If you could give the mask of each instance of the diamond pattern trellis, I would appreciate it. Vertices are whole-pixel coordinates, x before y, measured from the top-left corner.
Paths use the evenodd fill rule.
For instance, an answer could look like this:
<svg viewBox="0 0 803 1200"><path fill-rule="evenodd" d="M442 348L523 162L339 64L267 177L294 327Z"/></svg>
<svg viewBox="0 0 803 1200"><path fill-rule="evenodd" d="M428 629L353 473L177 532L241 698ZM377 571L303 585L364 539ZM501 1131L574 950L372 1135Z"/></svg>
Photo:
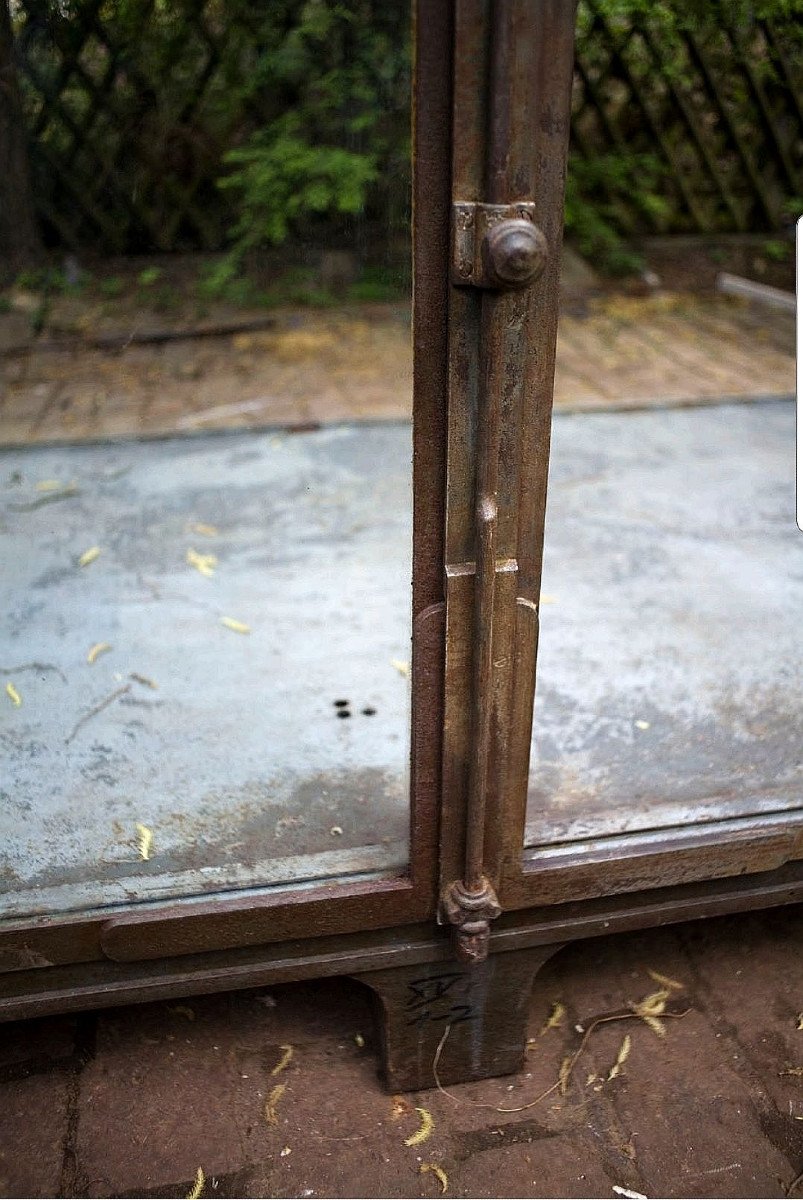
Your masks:
<svg viewBox="0 0 803 1200"><path fill-rule="evenodd" d="M20 80L28 125L36 205L51 240L67 246L91 245L105 252L220 248L235 217L232 198L215 187L225 151L257 128L271 108L271 99L246 86L258 47L260 5L231 5L209 0L14 0L12 6ZM786 217L785 203L803 194L803 39L794 21L744 19L741 6L720 0L723 19L704 33L681 29L668 45L658 5L625 23L604 0L580 0L572 130L572 163L596 169L587 183L623 232L729 232L777 228ZM629 159L649 171L649 183L641 190L614 165ZM590 178L578 166L577 179Z"/></svg>

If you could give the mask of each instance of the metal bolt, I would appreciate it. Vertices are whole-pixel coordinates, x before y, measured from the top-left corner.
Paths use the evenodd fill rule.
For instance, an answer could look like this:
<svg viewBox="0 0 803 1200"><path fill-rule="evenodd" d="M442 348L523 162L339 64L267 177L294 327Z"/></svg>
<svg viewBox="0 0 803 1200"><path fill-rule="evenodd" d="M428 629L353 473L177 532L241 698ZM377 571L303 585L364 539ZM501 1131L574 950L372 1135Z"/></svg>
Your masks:
<svg viewBox="0 0 803 1200"><path fill-rule="evenodd" d="M491 282L497 286L510 287L522 287L533 282L544 272L548 254L548 246L546 238L542 231L530 221L522 218L508 218L488 228L483 240L483 257L486 271Z"/></svg>

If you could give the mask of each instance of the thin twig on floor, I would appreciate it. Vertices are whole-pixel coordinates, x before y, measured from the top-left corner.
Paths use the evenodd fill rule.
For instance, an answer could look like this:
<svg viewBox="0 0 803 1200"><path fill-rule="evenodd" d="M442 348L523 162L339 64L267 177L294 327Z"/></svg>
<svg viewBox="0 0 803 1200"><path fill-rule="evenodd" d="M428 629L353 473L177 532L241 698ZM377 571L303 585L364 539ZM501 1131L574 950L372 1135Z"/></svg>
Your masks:
<svg viewBox="0 0 803 1200"><path fill-rule="evenodd" d="M74 738L80 729L90 720L101 713L106 708L121 696L131 691L131 684L126 684L112 692L101 702L80 718L69 735L65 740L65 744L69 744Z"/></svg>
<svg viewBox="0 0 803 1200"><path fill-rule="evenodd" d="M436 1087L443 1094L458 1103L468 1104L475 1107L486 1108L502 1113L516 1113L525 1111L533 1107L560 1088L565 1088L577 1062L594 1030L603 1023L628 1019L633 1020L643 1020L632 1008L624 1011L596 1018L588 1026L577 1049L565 1062L557 1081L533 1100L524 1105L510 1107L498 1106L488 1102L480 1102L457 1096L443 1087L438 1074L438 1067L443 1050L451 1029L451 1024L447 1025L437 1047L433 1061L433 1074ZM664 1012L661 1017L685 1017L691 1009L687 1009L681 1012L671 1013Z"/></svg>
<svg viewBox="0 0 803 1200"><path fill-rule="evenodd" d="M32 662L10 668L0 667L0 675L15 675L27 671L46 672L50 671L59 675L63 682L67 682L66 675L56 665L47 663Z"/></svg>
<svg viewBox="0 0 803 1200"><path fill-rule="evenodd" d="M71 498L81 495L80 489L75 485L69 485L59 491L50 492L43 495L32 501L20 504L9 504L9 509L14 512L28 512L36 510L44 506L64 499Z"/></svg>

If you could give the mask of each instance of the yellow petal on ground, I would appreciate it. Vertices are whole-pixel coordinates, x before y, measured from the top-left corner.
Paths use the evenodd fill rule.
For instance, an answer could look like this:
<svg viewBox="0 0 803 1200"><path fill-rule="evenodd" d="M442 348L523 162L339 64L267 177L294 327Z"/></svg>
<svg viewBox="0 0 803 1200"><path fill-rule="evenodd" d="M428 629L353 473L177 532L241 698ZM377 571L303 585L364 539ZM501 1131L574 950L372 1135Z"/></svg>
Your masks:
<svg viewBox="0 0 803 1200"><path fill-rule="evenodd" d="M136 828L138 836L138 849L142 860L148 861L151 856L151 851L153 843L153 834L152 830L140 823L136 823Z"/></svg>
<svg viewBox="0 0 803 1200"><path fill-rule="evenodd" d="M49 492L59 490L62 486L59 480L47 479L36 483L35 488L37 492Z"/></svg>
<svg viewBox="0 0 803 1200"><path fill-rule="evenodd" d="M212 577L216 566L218 562L217 556L213 554L200 554L190 547L186 553L186 562L193 567L206 577Z"/></svg>
<svg viewBox="0 0 803 1200"><path fill-rule="evenodd" d="M186 1200L198 1200L201 1196L205 1183L205 1176L202 1168L198 1167L196 1174L195 1181L191 1190L186 1194Z"/></svg>
<svg viewBox="0 0 803 1200"><path fill-rule="evenodd" d="M421 1122L420 1127L416 1132L404 1140L404 1146L411 1147L421 1144L431 1136L434 1128L434 1121L430 1112L422 1107L415 1107Z"/></svg>
<svg viewBox="0 0 803 1200"><path fill-rule="evenodd" d="M423 1174L429 1172L433 1173L439 1181L441 1186L441 1195L446 1193L448 1186L448 1177L445 1171L439 1165L432 1163L422 1163L418 1171Z"/></svg>
<svg viewBox="0 0 803 1200"><path fill-rule="evenodd" d="M246 635L251 633L251 628L246 624L233 618L227 617L221 617L220 622L221 624L230 629L241 634Z"/></svg>
<svg viewBox="0 0 803 1200"><path fill-rule="evenodd" d="M650 728L650 723L646 721L642 720L634 720L635 727L642 731L646 730Z"/></svg>
<svg viewBox="0 0 803 1200"><path fill-rule="evenodd" d="M7 682L5 690L11 701L15 707L20 707L22 703L22 698L12 682Z"/></svg>
<svg viewBox="0 0 803 1200"><path fill-rule="evenodd" d="M403 660L391 659L389 664L393 667L404 677L409 677L409 663Z"/></svg>
<svg viewBox="0 0 803 1200"><path fill-rule="evenodd" d="M199 522L192 525L190 530L203 536L212 537L218 536L219 532L218 528L216 526Z"/></svg>
<svg viewBox="0 0 803 1200"><path fill-rule="evenodd" d="M83 567L88 566L98 558L102 552L100 546L93 546L81 554L78 560L78 566Z"/></svg>
<svg viewBox="0 0 803 1200"><path fill-rule="evenodd" d="M88 652L86 661L89 665L94 664L98 657L99 657L104 653L112 649L111 645L107 642L101 642L93 645Z"/></svg>

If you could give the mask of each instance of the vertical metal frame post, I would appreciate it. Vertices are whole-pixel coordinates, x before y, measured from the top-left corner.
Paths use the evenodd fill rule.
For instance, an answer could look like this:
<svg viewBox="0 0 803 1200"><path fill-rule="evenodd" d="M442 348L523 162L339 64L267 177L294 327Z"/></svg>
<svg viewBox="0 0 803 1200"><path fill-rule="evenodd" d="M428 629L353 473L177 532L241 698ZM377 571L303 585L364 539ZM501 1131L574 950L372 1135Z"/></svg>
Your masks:
<svg viewBox="0 0 803 1200"><path fill-rule="evenodd" d="M480 962L487 953L490 923L502 910L497 893L505 864L522 853L538 627L538 611L554 368L566 155L568 142L575 0L456 0L452 185L452 286L449 304L449 399L445 559L446 641L440 920L455 926L458 957Z"/></svg>

